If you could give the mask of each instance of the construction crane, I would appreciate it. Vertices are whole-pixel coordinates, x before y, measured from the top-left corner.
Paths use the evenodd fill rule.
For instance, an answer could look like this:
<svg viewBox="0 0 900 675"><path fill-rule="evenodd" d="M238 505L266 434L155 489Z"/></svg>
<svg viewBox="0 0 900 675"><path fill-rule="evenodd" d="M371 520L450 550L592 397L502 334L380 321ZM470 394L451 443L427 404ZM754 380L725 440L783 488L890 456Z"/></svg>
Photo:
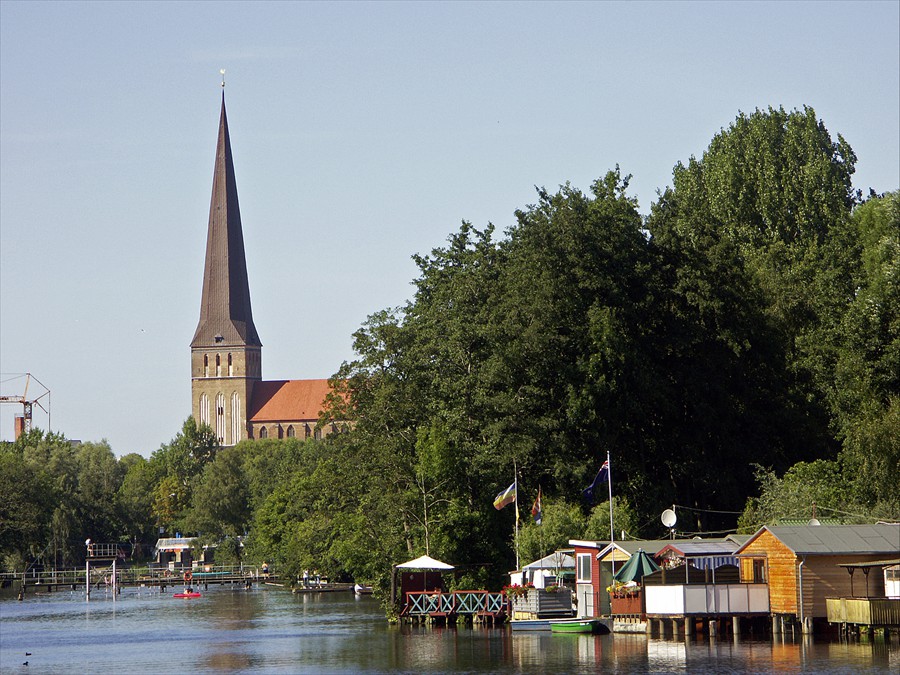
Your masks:
<svg viewBox="0 0 900 675"><path fill-rule="evenodd" d="M33 407L37 406L47 414L48 424L48 431L50 424L50 390L30 373L18 374L0 375L0 385L4 390L10 382L19 381L24 378L24 388L21 395L0 395L0 403L14 403L23 405L23 414L15 417L15 438L18 439L21 434L31 431L32 427ZM34 390L33 383L39 388L39 394L29 397L29 389ZM47 407L41 402L45 399Z"/></svg>

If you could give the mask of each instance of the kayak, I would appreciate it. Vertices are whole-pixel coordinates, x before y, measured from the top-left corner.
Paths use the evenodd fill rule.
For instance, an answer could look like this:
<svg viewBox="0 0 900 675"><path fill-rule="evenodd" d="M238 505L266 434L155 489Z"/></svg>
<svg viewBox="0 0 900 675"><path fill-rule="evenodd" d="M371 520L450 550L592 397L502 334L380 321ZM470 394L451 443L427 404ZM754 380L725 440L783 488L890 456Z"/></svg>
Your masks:
<svg viewBox="0 0 900 675"><path fill-rule="evenodd" d="M186 592L172 594L174 598L197 598L201 597L201 593L192 591L193 592Z"/></svg>

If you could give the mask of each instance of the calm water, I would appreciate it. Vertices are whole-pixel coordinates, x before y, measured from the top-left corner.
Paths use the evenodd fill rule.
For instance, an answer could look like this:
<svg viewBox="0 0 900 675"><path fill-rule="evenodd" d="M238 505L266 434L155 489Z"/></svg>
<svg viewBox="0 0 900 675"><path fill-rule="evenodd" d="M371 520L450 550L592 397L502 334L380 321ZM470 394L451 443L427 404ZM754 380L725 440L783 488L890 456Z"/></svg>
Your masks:
<svg viewBox="0 0 900 675"><path fill-rule="evenodd" d="M279 589L258 588L249 592L223 587L207 590L202 599L180 600L146 589L126 589L116 601L97 592L88 604L77 591L29 598L22 602L0 599L0 671L4 673L137 673L180 672L324 673L435 672L566 673L589 672L642 673L780 673L784 672L861 673L900 672L900 643L872 644L801 641L681 641L649 639L641 635L590 636L511 632L507 629L431 629L388 626L373 598L356 599L349 593L294 595Z"/></svg>

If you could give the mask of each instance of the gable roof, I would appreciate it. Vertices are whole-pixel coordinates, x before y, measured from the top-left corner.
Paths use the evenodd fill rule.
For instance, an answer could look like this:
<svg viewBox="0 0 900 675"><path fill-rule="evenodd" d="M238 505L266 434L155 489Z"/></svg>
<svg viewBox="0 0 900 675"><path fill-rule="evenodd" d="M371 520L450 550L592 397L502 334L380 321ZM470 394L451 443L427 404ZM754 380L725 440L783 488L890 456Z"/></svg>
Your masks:
<svg viewBox="0 0 900 675"><path fill-rule="evenodd" d="M248 418L249 422L279 422L284 421L301 422L317 422L326 397L331 390L327 379L303 380L260 381L254 384Z"/></svg>
<svg viewBox="0 0 900 675"><path fill-rule="evenodd" d="M768 526L764 526L734 553L740 554L766 530L780 541L796 555L816 555L849 554L869 555L876 554L897 554L900 550L900 524L878 524L870 525Z"/></svg>

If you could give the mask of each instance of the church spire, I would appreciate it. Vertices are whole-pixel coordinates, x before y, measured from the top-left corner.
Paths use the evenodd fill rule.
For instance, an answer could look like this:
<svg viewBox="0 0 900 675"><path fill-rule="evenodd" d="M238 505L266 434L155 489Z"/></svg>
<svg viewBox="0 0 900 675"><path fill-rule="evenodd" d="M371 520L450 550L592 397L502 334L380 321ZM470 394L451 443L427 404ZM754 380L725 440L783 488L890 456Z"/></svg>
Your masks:
<svg viewBox="0 0 900 675"><path fill-rule="evenodd" d="M262 346L252 319L249 287L238 199L223 91L208 229L208 233L199 324L191 343L191 348L226 346Z"/></svg>

